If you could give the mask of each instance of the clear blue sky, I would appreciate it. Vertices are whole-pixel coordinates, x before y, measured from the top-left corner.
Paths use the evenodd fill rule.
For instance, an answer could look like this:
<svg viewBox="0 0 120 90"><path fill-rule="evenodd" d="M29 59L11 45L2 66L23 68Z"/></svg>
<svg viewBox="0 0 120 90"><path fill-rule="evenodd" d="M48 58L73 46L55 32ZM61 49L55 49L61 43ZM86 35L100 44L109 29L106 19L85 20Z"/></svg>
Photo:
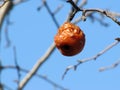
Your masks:
<svg viewBox="0 0 120 90"><path fill-rule="evenodd" d="M38 71L39 74L44 75L58 84L70 90L120 90L120 66L119 66L114 69L102 72L98 71L100 67L110 65L116 61L120 58L120 44L119 44L100 57L95 61L91 61L86 63L81 64L78 68L77 71L72 71L74 70L69 71L64 80L61 79L62 76L67 66L76 64L78 59L81 59L90 57L96 54L114 41L115 38L120 36L120 30L119 26L110 19L105 17L103 22L109 23L110 27L105 27L101 25L98 21L91 22L91 21L88 17L86 21L87 22L81 22L77 24L84 32L86 36L86 42L84 50L79 54L75 56L71 57L66 57L64 56L56 49L47 61L43 65ZM57 29L55 25L47 11L45 7L43 7L38 13L37 8L40 4L41 6L41 0L31 0L27 2L16 6L15 6L10 15L10 19L13 23L14 24L9 26L9 37L11 41L11 46L8 48L4 48L6 43L4 31L6 22L5 21L2 30L1 54L0 58L2 59L2 64L5 65L15 65L14 63L13 46L16 46L17 54L17 58L19 65L23 68L27 69L31 69L32 67L37 61L46 51L48 47L52 44L55 33L56 35ZM96 0L89 0L85 8L97 8L108 9L115 12L120 12L119 8L119 1L100 0L94 1ZM47 0L48 4L50 7L52 11L54 11L58 5L63 4L64 6L55 16L60 25L66 20L68 13L70 9L70 5L67 3L61 0ZM50 84L43 80L37 77L33 77L23 90L54 90L54 87ZM13 81L18 78L17 77L16 70L12 70L11 69L7 70L3 70L2 75L2 82L13 88L17 87L16 83ZM21 72L22 77L20 78L23 79L26 74L26 73ZM99 18L99 14L95 14L97 15L95 16ZM81 16L81 13L76 14Z"/></svg>

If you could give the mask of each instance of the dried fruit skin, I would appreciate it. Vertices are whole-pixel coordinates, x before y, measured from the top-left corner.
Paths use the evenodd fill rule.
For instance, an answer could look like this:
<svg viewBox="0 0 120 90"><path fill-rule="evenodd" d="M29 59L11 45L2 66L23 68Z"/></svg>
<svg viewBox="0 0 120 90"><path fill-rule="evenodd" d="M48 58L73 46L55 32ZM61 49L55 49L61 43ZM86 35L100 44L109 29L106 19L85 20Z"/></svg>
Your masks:
<svg viewBox="0 0 120 90"><path fill-rule="evenodd" d="M85 36L82 30L77 26L69 22L65 22L58 30L58 33L55 35L54 40L56 46L60 51L63 55L68 56L72 56L77 54L82 51L83 48L85 44Z"/></svg>

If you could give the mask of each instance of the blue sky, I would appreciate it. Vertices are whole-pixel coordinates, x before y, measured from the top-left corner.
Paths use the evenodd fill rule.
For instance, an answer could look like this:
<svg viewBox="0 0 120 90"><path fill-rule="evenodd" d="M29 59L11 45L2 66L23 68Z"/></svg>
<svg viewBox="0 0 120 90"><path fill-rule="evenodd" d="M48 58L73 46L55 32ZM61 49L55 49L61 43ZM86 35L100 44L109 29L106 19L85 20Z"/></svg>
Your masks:
<svg viewBox="0 0 120 90"><path fill-rule="evenodd" d="M91 21L88 17L85 22L81 21L81 22L77 24L84 32L86 36L86 43L83 51L79 54L72 57L68 57L61 55L61 53L56 49L50 57L37 72L41 75L44 75L58 84L70 90L105 90L119 90L120 88L120 84L119 86L120 81L119 76L120 78L120 66L119 66L114 69L102 72L98 71L100 67L110 65L119 59L120 57L119 52L120 54L120 44L114 47L96 60L97 61L92 61L81 64L76 71L70 70L63 81L61 78L67 66L76 64L78 59L82 59L90 57L96 54L110 44L114 42L114 39L120 35L119 32L120 31L119 26L110 19L106 17L105 16L104 21L104 22L108 23L110 27L105 27L101 25L98 21L91 22ZM16 6L15 6L10 15L10 21L14 23L13 24L9 26L9 37L11 41L11 46L7 48L5 48L6 43L4 31L6 23L6 21L5 20L2 29L1 54L2 65L15 65L14 62L13 46L16 46L17 54L17 58L19 65L23 68L30 70L37 61L46 51L48 47L52 44L54 36L57 32L57 28L52 20L45 7L44 7L39 11L37 11L37 7L41 4L41 0L31 0L27 2ZM67 3L61 0L47 0L48 4L50 7L52 11L54 11L58 5L64 5L64 6L55 16L57 20L60 25L65 22L67 16L70 9L70 5ZM95 8L108 9L115 12L120 12L119 8L118 7L119 3L118 2L120 1L113 1L105 0L107 1L101 0L96 1L94 0L89 0L87 4L84 8ZM40 90L38 89L47 90L54 90L54 87L50 84L43 80L37 77L33 77L23 90ZM13 88L17 87L16 83L13 81L18 78L17 77L16 70L13 70L9 69L7 70L3 70L1 77L2 77L2 82L7 85ZM23 79L26 74L27 73L21 72L21 79ZM78 13L75 18L81 15L81 13ZM99 14L94 15L99 18Z"/></svg>

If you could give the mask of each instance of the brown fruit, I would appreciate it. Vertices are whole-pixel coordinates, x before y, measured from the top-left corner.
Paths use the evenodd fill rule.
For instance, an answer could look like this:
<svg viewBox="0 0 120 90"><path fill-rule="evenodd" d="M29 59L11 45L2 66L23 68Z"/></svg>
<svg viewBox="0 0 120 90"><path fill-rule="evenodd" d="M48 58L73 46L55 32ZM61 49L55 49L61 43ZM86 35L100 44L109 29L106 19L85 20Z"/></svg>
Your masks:
<svg viewBox="0 0 120 90"><path fill-rule="evenodd" d="M77 54L82 51L83 48L85 44L85 36L82 30L77 26L69 22L65 22L58 30L58 33L55 35L54 40L56 46L60 51L63 55L68 56L72 56Z"/></svg>

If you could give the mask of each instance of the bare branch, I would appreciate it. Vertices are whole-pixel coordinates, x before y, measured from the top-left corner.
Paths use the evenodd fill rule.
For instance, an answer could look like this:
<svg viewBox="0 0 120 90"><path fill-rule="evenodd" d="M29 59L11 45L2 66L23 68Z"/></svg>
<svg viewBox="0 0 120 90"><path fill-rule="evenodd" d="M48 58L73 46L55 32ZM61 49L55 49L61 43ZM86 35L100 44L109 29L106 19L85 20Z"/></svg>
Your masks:
<svg viewBox="0 0 120 90"><path fill-rule="evenodd" d="M76 24L81 21L82 21L82 17L81 16L77 18L72 22L75 24ZM87 14L86 12L86 17L90 16L94 13L92 12L88 12Z"/></svg>
<svg viewBox="0 0 120 90"><path fill-rule="evenodd" d="M98 70L101 72L107 70L112 69L116 67L120 64L120 60L117 61L111 65L109 66L102 67Z"/></svg>
<svg viewBox="0 0 120 90"><path fill-rule="evenodd" d="M1 41L1 32L3 21L6 15L9 13L13 6L13 4L11 0L5 0L5 1L1 7L0 5L0 43Z"/></svg>
<svg viewBox="0 0 120 90"><path fill-rule="evenodd" d="M73 18L78 11L82 11L82 17L81 17L84 22L86 19L86 13L89 12L98 12L102 14L103 14L111 19L116 23L119 25L120 25L120 20L119 22L115 16L115 13L110 12L106 10L98 9L94 8L88 9L82 9L77 6L72 0L67 0L67 2L69 2L75 9L75 13L74 11L71 17L72 20Z"/></svg>
<svg viewBox="0 0 120 90"><path fill-rule="evenodd" d="M116 38L115 40L117 40L111 44L97 54L89 58L81 59L83 60L78 60L78 63L77 64L68 66L65 71L62 77L63 80L65 76L70 69L72 69L76 70L79 65L86 62L93 60L95 60L109 50L113 47L117 45L120 41L120 38Z"/></svg>
<svg viewBox="0 0 120 90"><path fill-rule="evenodd" d="M51 17L57 28L59 28L59 25L55 17L54 18L54 14L50 9L50 8L47 3L46 0L43 0L43 2L47 10Z"/></svg>
<svg viewBox="0 0 120 90"><path fill-rule="evenodd" d="M22 90L27 83L34 75L40 67L41 65L42 67L42 65L47 59L51 54L53 51L55 47L55 44L53 42L52 44L48 49L44 55L39 59L38 60L31 70L30 71L23 79L20 83L18 87L18 90Z"/></svg>
<svg viewBox="0 0 120 90"><path fill-rule="evenodd" d="M46 81L50 84L56 87L57 88L59 88L61 90L68 90L68 89L56 83L45 76L43 75L41 75L37 73L35 73L34 76L36 76ZM6 66L1 66L0 68L3 69L17 69L16 66L8 65ZM25 73L29 73L31 71L21 68L20 66L19 70Z"/></svg>
<svg viewBox="0 0 120 90"><path fill-rule="evenodd" d="M16 68L18 77L17 84L19 85L21 75L20 72L20 67L17 61L17 55L16 48L17 47L13 46L14 58Z"/></svg>
<svg viewBox="0 0 120 90"><path fill-rule="evenodd" d="M11 0L5 0L4 4L0 7L0 29L1 29L4 18L6 15L7 13L8 15L8 13L11 9L13 6L13 4Z"/></svg>
<svg viewBox="0 0 120 90"><path fill-rule="evenodd" d="M111 19L116 23L119 25L120 25L120 21L116 20L118 19L114 17L113 13L106 10L98 9L84 9L82 10L83 12L82 17L85 17L85 19L82 20L85 20L86 18L86 15L85 14L90 11L91 13L91 11L96 12L102 13L103 14Z"/></svg>
<svg viewBox="0 0 120 90"><path fill-rule="evenodd" d="M96 55L90 58L87 58L82 60L78 60L78 62L83 63L91 60L95 60L100 56L102 55L110 49L115 46L120 42L119 40L117 40L111 44L104 49Z"/></svg>
<svg viewBox="0 0 120 90"><path fill-rule="evenodd" d="M103 14L100 14L101 18L98 18L93 15L95 13L93 12L88 12L87 14L86 12L86 17L90 18L90 19L92 22L97 21L102 25L106 27L109 26L109 23L103 21L104 19L103 20L104 16ZM83 17L80 16L74 20L73 23L76 24L81 21L82 21Z"/></svg>

